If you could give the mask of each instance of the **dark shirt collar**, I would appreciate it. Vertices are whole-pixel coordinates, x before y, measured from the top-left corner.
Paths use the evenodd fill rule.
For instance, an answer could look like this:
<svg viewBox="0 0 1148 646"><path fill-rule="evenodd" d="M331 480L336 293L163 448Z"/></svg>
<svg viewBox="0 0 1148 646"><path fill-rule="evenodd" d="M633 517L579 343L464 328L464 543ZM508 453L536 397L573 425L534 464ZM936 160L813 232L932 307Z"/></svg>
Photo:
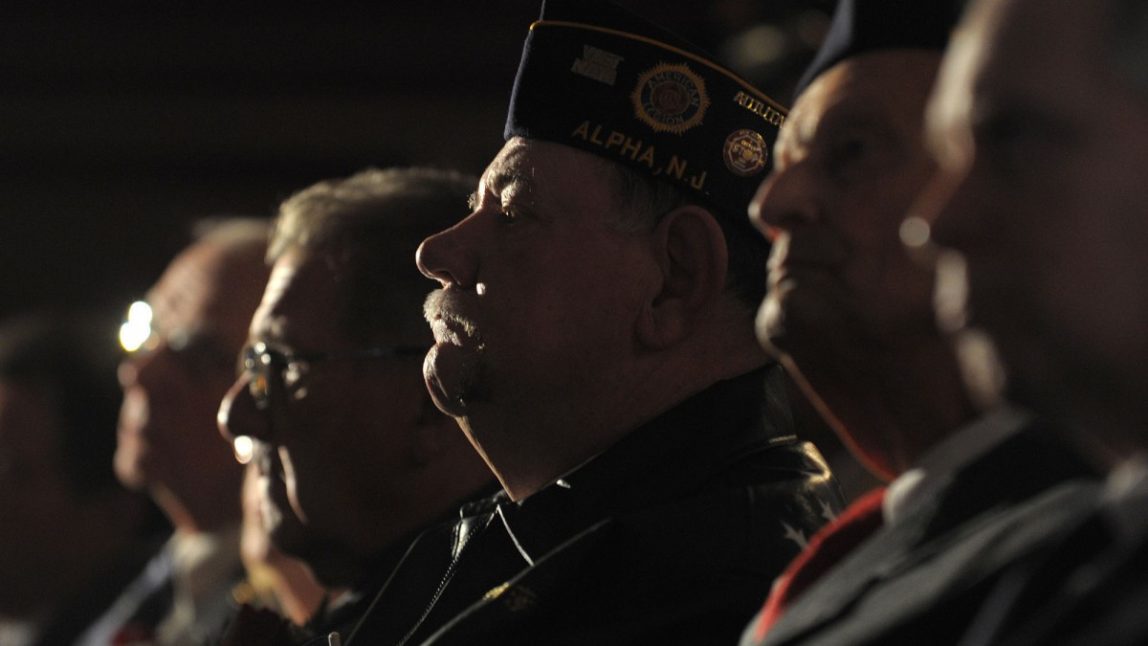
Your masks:
<svg viewBox="0 0 1148 646"><path fill-rule="evenodd" d="M504 492L463 510L465 514L496 514L491 526L502 525L527 565L578 532L607 517L687 496L710 482L729 465L746 456L778 443L794 441L786 423L767 429L762 416L779 417L765 409L778 405L766 397L766 383L779 368L774 365L717 383L629 433L608 450L528 498L513 503ZM770 383L771 390L782 386Z"/></svg>

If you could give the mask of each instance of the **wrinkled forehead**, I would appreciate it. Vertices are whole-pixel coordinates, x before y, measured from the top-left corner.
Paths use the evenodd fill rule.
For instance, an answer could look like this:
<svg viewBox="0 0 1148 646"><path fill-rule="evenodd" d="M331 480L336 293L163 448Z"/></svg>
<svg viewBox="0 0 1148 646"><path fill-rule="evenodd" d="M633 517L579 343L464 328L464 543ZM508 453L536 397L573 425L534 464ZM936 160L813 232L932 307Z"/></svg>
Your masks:
<svg viewBox="0 0 1148 646"><path fill-rule="evenodd" d="M509 188L530 193L533 198L543 203L560 199L563 191L573 188L584 191L606 182L613 168L612 163L597 156L569 146L542 140L513 137L505 143L501 150L482 175L480 182L481 189L496 195Z"/></svg>
<svg viewBox="0 0 1148 646"><path fill-rule="evenodd" d="M516 137L507 141L500 151L487 167L480 179L480 186L487 191L497 194L511 185L537 193L539 178L539 165L546 163L545 144L538 142ZM545 173L542 173L542 180L545 181Z"/></svg>

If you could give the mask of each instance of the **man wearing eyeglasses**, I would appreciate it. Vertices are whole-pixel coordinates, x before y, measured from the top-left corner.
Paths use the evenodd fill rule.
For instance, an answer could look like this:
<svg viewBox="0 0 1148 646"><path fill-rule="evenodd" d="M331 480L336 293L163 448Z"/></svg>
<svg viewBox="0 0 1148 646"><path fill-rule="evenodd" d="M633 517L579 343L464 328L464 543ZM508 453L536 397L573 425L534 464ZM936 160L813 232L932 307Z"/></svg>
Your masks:
<svg viewBox="0 0 1148 646"><path fill-rule="evenodd" d="M426 284L411 261L422 238L456 220L477 180L452 173L422 169L368 170L346 179L320 182L283 202L268 254L274 266L262 302L251 322L249 343L242 356L242 371L220 407L219 422L225 439L250 438L260 476L264 521L275 546L306 561L324 585L350 589L310 625L321 636L336 628L349 632L416 532L439 520L492 481L490 473L450 419L436 411L422 382L422 357L433 341L420 314Z"/></svg>
<svg viewBox="0 0 1148 646"><path fill-rule="evenodd" d="M231 610L230 589L243 576L239 555L240 491L243 469L214 433L215 412L234 375L235 358L244 342L247 323L269 274L263 264L268 228L264 220L232 219L203 224L196 242L175 258L143 302L134 304L121 331L121 341L129 353L118 370L124 397L119 424L114 470L127 487L147 490L175 527L173 537L136 583L123 593L125 639L151 639L160 644L198 644L216 638Z"/></svg>

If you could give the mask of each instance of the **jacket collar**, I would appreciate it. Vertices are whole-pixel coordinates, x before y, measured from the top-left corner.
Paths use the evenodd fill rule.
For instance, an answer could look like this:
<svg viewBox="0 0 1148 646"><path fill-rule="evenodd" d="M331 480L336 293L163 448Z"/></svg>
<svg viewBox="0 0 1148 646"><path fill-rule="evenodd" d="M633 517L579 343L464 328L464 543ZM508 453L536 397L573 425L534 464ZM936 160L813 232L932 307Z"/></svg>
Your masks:
<svg viewBox="0 0 1148 646"><path fill-rule="evenodd" d="M704 486L725 468L748 455L777 444L794 442L787 416L781 420L772 410L788 410L778 402L780 367L775 364L715 384L631 432L605 452L526 499L513 503L503 492L468 510L495 514L494 524L503 526L528 565L581 530L606 517L689 495ZM773 426L767 428L764 419L769 419Z"/></svg>

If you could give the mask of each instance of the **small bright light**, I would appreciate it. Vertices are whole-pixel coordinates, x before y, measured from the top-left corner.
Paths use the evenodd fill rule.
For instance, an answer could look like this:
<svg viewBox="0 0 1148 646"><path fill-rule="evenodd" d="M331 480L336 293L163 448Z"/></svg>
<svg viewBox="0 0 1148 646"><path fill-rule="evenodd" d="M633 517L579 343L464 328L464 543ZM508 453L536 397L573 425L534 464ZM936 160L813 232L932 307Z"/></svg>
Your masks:
<svg viewBox="0 0 1148 646"><path fill-rule="evenodd" d="M912 249L916 249L922 247L928 243L930 239L930 226L926 221L919 217L907 217L902 223L899 230L900 239L904 245Z"/></svg>
<svg viewBox="0 0 1148 646"><path fill-rule="evenodd" d="M487 289L485 283L479 282L475 286L476 295L481 296L485 295Z"/></svg>
<svg viewBox="0 0 1148 646"><path fill-rule="evenodd" d="M127 317L129 321L138 321L144 323L150 324L153 317L153 311L149 304L143 301L134 301L129 307Z"/></svg>
<svg viewBox="0 0 1148 646"><path fill-rule="evenodd" d="M148 339L151 335L152 310L146 302L136 301L129 307L126 320L119 328L119 341L124 350L128 352L133 352L139 349Z"/></svg>
<svg viewBox="0 0 1148 646"><path fill-rule="evenodd" d="M253 457L254 442L249 436L237 436L233 442L233 450L236 461L242 464L246 464L250 462Z"/></svg>

